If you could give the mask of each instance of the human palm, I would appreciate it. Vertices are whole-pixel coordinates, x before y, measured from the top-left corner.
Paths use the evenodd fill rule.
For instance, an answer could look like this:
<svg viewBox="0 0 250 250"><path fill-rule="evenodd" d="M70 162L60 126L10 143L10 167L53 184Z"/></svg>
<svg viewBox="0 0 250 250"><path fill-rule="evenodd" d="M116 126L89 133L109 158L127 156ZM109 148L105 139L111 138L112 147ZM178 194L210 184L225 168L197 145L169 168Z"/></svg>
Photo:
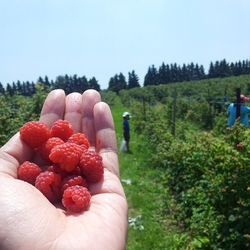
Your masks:
<svg viewBox="0 0 250 250"><path fill-rule="evenodd" d="M117 250L125 248L127 227L127 204L124 192L119 179L119 168L118 159L116 151L116 142L115 133L112 115L107 104L102 102L99 93L93 90L86 91L81 95L77 93L73 93L66 96L62 90L54 90L47 97L44 103L40 118L40 120L50 126L55 121L59 119L66 119L72 124L75 132L82 132L86 134L89 139L90 143L103 158L104 170L104 179L100 183L92 184L89 188L92 196L89 209L79 214L68 214L61 208L53 205L33 186L23 181L17 179L17 168L24 160L30 160L35 157L29 147L20 140L19 132L14 136L0 149L0 249L9 249L14 250L21 249L25 250L48 249L70 250L77 249Z"/></svg>

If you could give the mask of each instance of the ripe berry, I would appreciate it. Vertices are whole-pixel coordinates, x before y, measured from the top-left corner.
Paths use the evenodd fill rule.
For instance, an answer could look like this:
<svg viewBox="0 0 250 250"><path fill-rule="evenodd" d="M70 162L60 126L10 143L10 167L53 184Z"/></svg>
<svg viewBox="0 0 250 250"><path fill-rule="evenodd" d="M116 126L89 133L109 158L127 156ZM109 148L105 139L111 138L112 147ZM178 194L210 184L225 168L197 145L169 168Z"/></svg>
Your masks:
<svg viewBox="0 0 250 250"><path fill-rule="evenodd" d="M79 145L83 145L87 147L85 148L89 148L90 145L88 140L85 134L83 133L75 133L77 134L73 134L68 140L68 142L75 143Z"/></svg>
<svg viewBox="0 0 250 250"><path fill-rule="evenodd" d="M43 123L38 121L32 121L25 123L20 129L20 136L22 140L26 143L32 148L36 148L40 147L43 143L47 141L50 136L50 131L48 127Z"/></svg>
<svg viewBox="0 0 250 250"><path fill-rule="evenodd" d="M73 128L71 124L66 120L58 120L52 125L51 129L51 133L52 137L58 137L65 141L73 134Z"/></svg>
<svg viewBox="0 0 250 250"><path fill-rule="evenodd" d="M85 210L89 207L91 196L87 188L77 185L69 187L64 191L62 201L63 206L70 212L81 212Z"/></svg>
<svg viewBox="0 0 250 250"><path fill-rule="evenodd" d="M63 191L69 187L77 185L85 187L87 187L87 183L85 179L81 176L71 175L73 176L69 176L63 179L62 184L62 189L61 187L62 191Z"/></svg>
<svg viewBox="0 0 250 250"><path fill-rule="evenodd" d="M237 149L239 150L243 150L244 146L242 143L238 143L236 146Z"/></svg>
<svg viewBox="0 0 250 250"><path fill-rule="evenodd" d="M80 159L80 166L83 174L89 183L90 182L94 183L99 181L102 179L104 171L102 161L102 157L94 151L92 151L88 150L83 153Z"/></svg>
<svg viewBox="0 0 250 250"><path fill-rule="evenodd" d="M52 137L48 139L39 149L39 151L43 159L49 161L49 155L52 149L56 146L64 143L65 142L61 139L57 137Z"/></svg>
<svg viewBox="0 0 250 250"><path fill-rule="evenodd" d="M50 160L54 163L58 163L60 165L61 169L68 172L72 172L77 166L79 162L81 154L83 153L83 149L78 145L74 143L70 143L66 142L66 143L59 145L53 148L49 156Z"/></svg>
<svg viewBox="0 0 250 250"><path fill-rule="evenodd" d="M47 171L40 173L37 177L35 183L35 187L41 191L46 197L46 198L52 202L53 202L57 201L60 197L61 178L61 176L60 175L53 172Z"/></svg>
<svg viewBox="0 0 250 250"><path fill-rule="evenodd" d="M17 175L18 179L25 181L33 185L35 184L36 177L42 172L41 168L37 165L34 163L28 162L30 161L25 161L24 163L20 165L17 169Z"/></svg>

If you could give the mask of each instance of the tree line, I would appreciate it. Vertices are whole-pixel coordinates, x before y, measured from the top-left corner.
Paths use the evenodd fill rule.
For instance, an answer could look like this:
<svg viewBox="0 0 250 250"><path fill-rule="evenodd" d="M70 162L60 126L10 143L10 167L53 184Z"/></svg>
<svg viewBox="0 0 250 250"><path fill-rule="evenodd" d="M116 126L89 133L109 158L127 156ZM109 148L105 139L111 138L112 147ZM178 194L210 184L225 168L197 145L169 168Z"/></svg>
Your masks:
<svg viewBox="0 0 250 250"><path fill-rule="evenodd" d="M6 95L4 94L6 94L11 96L15 94L19 94L25 96L32 96L36 91L36 84L39 84L43 86L45 90L50 90L60 88L64 90L66 94L68 94L74 92L79 92L81 93L88 89L94 89L98 91L100 91L100 86L97 81L95 77L88 79L85 76L79 77L76 74L72 76L68 76L67 74L63 76L58 76L55 81L51 80L46 76L44 78L40 77L38 79L36 83L27 81L21 83L20 81L14 82L11 84L7 83L6 90L0 82L0 94Z"/></svg>
<svg viewBox="0 0 250 250"><path fill-rule="evenodd" d="M144 79L143 86L165 84L178 82L200 80L210 78L236 76L244 74L250 74L250 61L246 60L228 63L224 58L222 61L211 62L207 74L205 71L203 65L195 64L193 62L189 64L177 65L177 63L169 64L165 64L164 62L157 68L153 65L149 67ZM55 81L49 80L47 76L38 78L37 82L43 85L47 89L52 89L59 88L63 89L67 94L73 92L82 92L91 88L100 91L100 86L94 76L88 80L85 76L79 77L76 75L70 76L66 75L57 77ZM129 89L141 86L139 82L139 78L133 69L132 71L128 73L128 80L122 73L116 74L110 78L107 90L113 91L117 93L121 90L125 89ZM0 94L6 94L13 95L17 93L26 96L32 96L35 92L35 83L27 81L23 82L17 81L7 85L5 89L0 81Z"/></svg>
<svg viewBox="0 0 250 250"><path fill-rule="evenodd" d="M166 64L163 62L161 66L157 69L154 65L150 66L144 78L143 86L165 84L179 82L199 80L210 78L236 76L244 74L250 74L250 61L248 60L239 61L234 63L228 63L224 58L223 60L210 63L209 68L207 74L205 71L203 65L196 64L192 63L188 64L178 65L176 63L172 64ZM126 81L125 76L121 73L116 75L110 79L108 89L119 93L120 90L124 89L128 89L140 86L138 77L133 70L132 73L134 74L129 73L128 83Z"/></svg>

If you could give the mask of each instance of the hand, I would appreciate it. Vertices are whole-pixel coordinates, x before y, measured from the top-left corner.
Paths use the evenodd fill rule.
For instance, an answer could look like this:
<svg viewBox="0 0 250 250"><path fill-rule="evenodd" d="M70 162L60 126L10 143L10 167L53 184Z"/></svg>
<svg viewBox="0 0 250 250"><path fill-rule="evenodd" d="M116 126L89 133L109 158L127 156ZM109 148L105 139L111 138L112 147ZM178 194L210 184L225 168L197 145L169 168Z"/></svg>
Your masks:
<svg viewBox="0 0 250 250"><path fill-rule="evenodd" d="M30 160L33 157L31 149L24 143L20 139L19 133L13 136L0 150L0 250L9 249L13 250L20 249L27 250L46 249L71 250L75 249L102 250L113 250L125 249L127 226L127 204L124 192L119 179L119 167L116 144L116 138L112 115L108 105L102 101L98 92L93 90L87 90L81 95L78 93L72 93L65 97L63 90L55 90L50 92L45 101L41 112L40 121L45 123L50 127L53 122L59 119L66 119L72 124L75 132L81 131L86 134L89 139L90 143L103 158L104 168L104 181L90 186L90 191L92 195L89 209L79 214L67 215L63 209L57 208L52 204L33 186L28 183L17 179L17 167L26 160Z"/></svg>

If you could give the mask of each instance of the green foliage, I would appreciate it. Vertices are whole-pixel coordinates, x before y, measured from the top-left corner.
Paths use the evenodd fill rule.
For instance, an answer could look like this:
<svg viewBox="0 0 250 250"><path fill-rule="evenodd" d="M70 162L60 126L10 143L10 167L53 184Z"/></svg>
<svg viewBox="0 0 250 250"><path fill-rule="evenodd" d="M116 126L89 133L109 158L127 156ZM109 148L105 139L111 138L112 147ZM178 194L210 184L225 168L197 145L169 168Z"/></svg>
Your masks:
<svg viewBox="0 0 250 250"><path fill-rule="evenodd" d="M177 138L173 138L167 130L163 128L164 120L160 112L157 118L156 109L154 116L158 122L150 123L146 123L143 132L152 153L150 159L152 165L158 167L164 168L166 172L166 181L176 201L176 218L190 233L191 246L195 249L247 249L250 245L248 239L243 236L248 234L250 227L247 222L250 218L249 180L250 176L249 157L250 159L250 132L238 123L232 128L225 131L224 136L218 137L214 137L212 133L187 131Z"/></svg>
<svg viewBox="0 0 250 250"><path fill-rule="evenodd" d="M10 137L14 135L25 122L32 120L38 120L41 111L42 105L46 95L46 92L44 91L42 86L38 85L36 87L36 93L31 97L25 97L21 95L15 95L11 96L7 95L3 96L4 95L0 96L0 106L2 107L0 110L0 117L1 121L0 126L0 145L3 145Z"/></svg>

